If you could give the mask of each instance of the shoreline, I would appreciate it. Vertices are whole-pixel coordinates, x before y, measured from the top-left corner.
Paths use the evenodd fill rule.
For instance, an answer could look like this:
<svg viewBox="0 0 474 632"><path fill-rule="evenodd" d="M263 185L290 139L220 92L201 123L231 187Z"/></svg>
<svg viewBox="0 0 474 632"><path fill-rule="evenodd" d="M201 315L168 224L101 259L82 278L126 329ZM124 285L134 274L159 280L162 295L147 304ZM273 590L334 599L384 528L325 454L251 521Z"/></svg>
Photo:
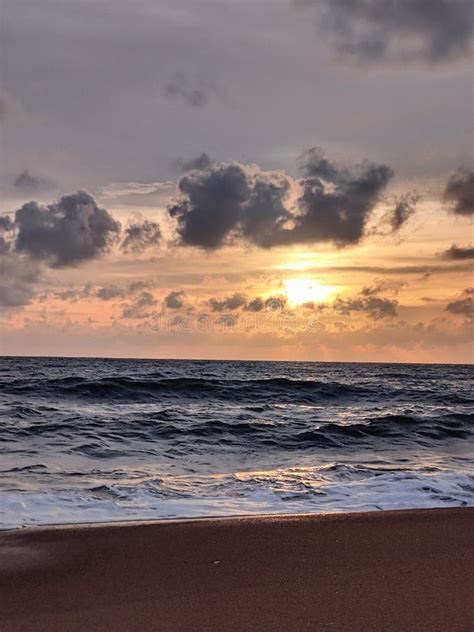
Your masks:
<svg viewBox="0 0 474 632"><path fill-rule="evenodd" d="M376 515L385 514L397 516L403 514L424 513L465 510L474 511L474 504L469 506L443 507L428 507L414 508L349 511L290 513L248 513L227 515L193 516L162 518L152 518L142 519L138 518L72 522L44 523L20 525L12 527L0 527L0 536L5 533L30 532L62 530L73 530L77 528L86 529L94 528L99 529L112 527L119 528L133 526L146 526L188 523L205 523L245 521L292 520L318 520L322 518L340 518L362 516L376 519Z"/></svg>
<svg viewBox="0 0 474 632"><path fill-rule="evenodd" d="M471 631L474 624L474 538L474 507L347 513L251 516L131 521L23 527L0 532L0 628L1 632L78 630L159 631L309 630L366 631L372 630Z"/></svg>

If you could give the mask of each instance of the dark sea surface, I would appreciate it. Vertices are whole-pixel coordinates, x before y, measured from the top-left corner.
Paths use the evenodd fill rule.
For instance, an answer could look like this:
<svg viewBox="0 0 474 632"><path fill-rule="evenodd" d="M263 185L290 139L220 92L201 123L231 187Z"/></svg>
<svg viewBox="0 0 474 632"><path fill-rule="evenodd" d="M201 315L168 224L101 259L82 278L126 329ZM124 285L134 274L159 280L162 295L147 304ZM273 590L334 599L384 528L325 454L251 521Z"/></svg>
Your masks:
<svg viewBox="0 0 474 632"><path fill-rule="evenodd" d="M473 367L463 366L273 362L247 362L25 358L0 358L0 526L7 527L27 524L270 513L331 512L400 508L474 505L474 410Z"/></svg>

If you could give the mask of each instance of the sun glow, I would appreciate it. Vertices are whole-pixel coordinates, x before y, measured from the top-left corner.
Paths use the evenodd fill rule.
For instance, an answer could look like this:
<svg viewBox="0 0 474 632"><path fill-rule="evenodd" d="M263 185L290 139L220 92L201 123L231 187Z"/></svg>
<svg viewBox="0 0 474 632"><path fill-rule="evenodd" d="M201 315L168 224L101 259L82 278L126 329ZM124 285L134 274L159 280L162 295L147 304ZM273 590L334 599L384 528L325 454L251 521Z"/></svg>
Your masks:
<svg viewBox="0 0 474 632"><path fill-rule="evenodd" d="M290 303L294 305L299 305L310 302L321 302L326 300L334 292L335 288L332 286L323 285L316 280L295 278L297 279L288 279L284 281L285 289L286 294Z"/></svg>

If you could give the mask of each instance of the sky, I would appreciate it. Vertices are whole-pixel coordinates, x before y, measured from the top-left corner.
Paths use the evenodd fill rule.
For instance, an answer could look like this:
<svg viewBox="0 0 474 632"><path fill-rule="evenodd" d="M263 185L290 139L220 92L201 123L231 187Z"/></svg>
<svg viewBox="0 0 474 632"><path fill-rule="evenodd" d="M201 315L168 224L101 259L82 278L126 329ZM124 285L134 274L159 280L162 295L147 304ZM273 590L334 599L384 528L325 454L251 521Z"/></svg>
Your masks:
<svg viewBox="0 0 474 632"><path fill-rule="evenodd" d="M473 361L473 234L474 191L473 136L473 4L469 0L73 0L2 0L0 7L0 354L27 355L468 363Z"/></svg>

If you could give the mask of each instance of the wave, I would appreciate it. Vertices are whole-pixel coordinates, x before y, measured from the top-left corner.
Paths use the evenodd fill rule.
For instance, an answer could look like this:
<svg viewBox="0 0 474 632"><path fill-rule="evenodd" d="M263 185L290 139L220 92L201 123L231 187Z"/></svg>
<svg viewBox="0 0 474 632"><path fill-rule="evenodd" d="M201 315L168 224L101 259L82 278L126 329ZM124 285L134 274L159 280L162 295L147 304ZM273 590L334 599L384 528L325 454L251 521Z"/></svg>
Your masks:
<svg viewBox="0 0 474 632"><path fill-rule="evenodd" d="M213 476L196 476L176 477L125 485L106 483L76 488L37 490L11 490L2 492L2 509L0 523L3 528L42 524L147 519L164 519L254 514L362 511L370 510L473 506L472 476L461 472L447 472L443 470L383 471L349 473L344 479L318 470L286 470L252 472Z"/></svg>
<svg viewBox="0 0 474 632"><path fill-rule="evenodd" d="M179 420L174 412L165 409L147 414L124 419L102 421L91 417L86 419L76 416L70 416L55 420L47 418L42 421L34 419L27 425L2 427L2 441L8 441L39 437L50 437L60 442L67 451L104 458L141 452L150 453L159 447L162 441L169 444L174 454L191 453L201 447L205 450L207 446L293 450L364 447L373 447L380 444L426 447L440 442L474 437L474 414L447 414L435 417L420 417L410 414L387 415L365 418L359 422L344 424L326 421L318 422L284 419L277 421L249 417L245 420L237 418L223 419L214 418L202 420L198 417Z"/></svg>
<svg viewBox="0 0 474 632"><path fill-rule="evenodd" d="M34 383L26 380L0 384L4 392L20 395L25 394L46 395L94 400L105 399L127 401L136 401L178 394L184 397L210 397L222 399L252 399L274 395L287 398L298 397L306 401L312 401L316 398L332 398L352 396L368 396L372 391L368 387L333 381L329 382L318 380L302 380L286 378L250 379L227 379L186 377L147 379L138 379L127 377L107 377L94 380L78 377L65 377L38 381Z"/></svg>
<svg viewBox="0 0 474 632"><path fill-rule="evenodd" d="M313 511L434 505L458 505L473 501L471 472L474 425L472 367L458 367L336 364L88 360L5 359L0 366L0 430L2 507L0 511L0 524L17 520L46 521L196 515L224 512Z"/></svg>
<svg viewBox="0 0 474 632"><path fill-rule="evenodd" d="M177 401L192 400L213 400L257 406L269 403L299 404L306 405L356 400L367 401L385 406L389 400L396 401L438 403L448 406L472 404L474 400L469 390L459 391L440 390L437 386L421 388L412 380L389 382L383 375L367 380L355 382L350 375L344 380L297 379L289 377L260 377L252 379L190 376L163 377L162 373L154 372L136 377L109 375L93 379L83 376L69 376L44 379L29 379L23 378L0 382L0 389L4 395L17 395L30 400L23 413L18 409L17 416L28 416L30 407L48 399L48 404L71 400L104 403L143 403L173 399ZM31 409L31 414L37 413Z"/></svg>

